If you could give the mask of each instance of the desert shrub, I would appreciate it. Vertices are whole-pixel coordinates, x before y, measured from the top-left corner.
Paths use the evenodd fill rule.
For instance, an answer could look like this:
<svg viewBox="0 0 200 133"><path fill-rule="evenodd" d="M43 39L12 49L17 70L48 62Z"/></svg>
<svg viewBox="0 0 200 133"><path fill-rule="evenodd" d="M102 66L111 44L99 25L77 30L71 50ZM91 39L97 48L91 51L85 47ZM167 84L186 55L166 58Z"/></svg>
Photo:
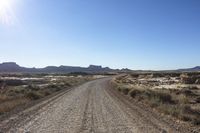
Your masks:
<svg viewBox="0 0 200 133"><path fill-rule="evenodd" d="M166 75L163 73L153 73L152 72L151 77L154 78L164 77Z"/></svg>
<svg viewBox="0 0 200 133"><path fill-rule="evenodd" d="M32 91L37 91L41 89L39 88L41 87L31 84L27 86L27 89L34 90Z"/></svg>
<svg viewBox="0 0 200 133"><path fill-rule="evenodd" d="M28 103L29 100L25 98L17 98L19 99L15 99L7 101L6 101L0 104L0 114L2 114L6 112L8 112L12 110L18 106L21 105Z"/></svg>
<svg viewBox="0 0 200 133"><path fill-rule="evenodd" d="M56 92L61 90L63 89L59 87L54 89L55 91Z"/></svg>
<svg viewBox="0 0 200 133"><path fill-rule="evenodd" d="M25 83L21 80L14 79L10 80L5 80L4 83L9 86L16 86L25 85Z"/></svg>
<svg viewBox="0 0 200 133"><path fill-rule="evenodd" d="M180 92L180 93L185 95L186 96L196 96L196 95L192 90L188 89L182 89Z"/></svg>
<svg viewBox="0 0 200 133"><path fill-rule="evenodd" d="M21 89L20 92L22 94L26 93L26 90L25 89Z"/></svg>
<svg viewBox="0 0 200 133"><path fill-rule="evenodd" d="M178 117L180 113L180 109L176 106L170 106L170 105L166 107L168 108L164 108L164 110L168 111L164 113L171 115L175 117Z"/></svg>
<svg viewBox="0 0 200 133"><path fill-rule="evenodd" d="M56 84L51 84L46 87L48 88L58 88L58 85Z"/></svg>
<svg viewBox="0 0 200 133"><path fill-rule="evenodd" d="M178 108L176 108L178 107L173 105L167 104L159 104L157 107L159 111L160 111L165 114L170 115L177 117L178 117L179 113L180 113L180 109Z"/></svg>
<svg viewBox="0 0 200 133"><path fill-rule="evenodd" d="M179 120L187 121L191 121L192 120L190 116L186 114L179 114L177 118L181 119Z"/></svg>
<svg viewBox="0 0 200 133"><path fill-rule="evenodd" d="M181 113L184 114L189 114L193 113L193 111L189 105L182 105L181 107L180 105L181 111Z"/></svg>
<svg viewBox="0 0 200 133"><path fill-rule="evenodd" d="M198 96L195 100L196 103L200 103L200 96Z"/></svg>
<svg viewBox="0 0 200 133"><path fill-rule="evenodd" d="M72 76L84 75L83 76L89 75L89 73L83 72L72 72L67 75Z"/></svg>
<svg viewBox="0 0 200 133"><path fill-rule="evenodd" d="M178 102L181 104L188 104L190 102L188 97L182 94L178 96L177 95Z"/></svg>
<svg viewBox="0 0 200 133"><path fill-rule="evenodd" d="M59 91L63 88L62 85L58 84L51 84L47 86L43 89L48 90L52 92L56 92Z"/></svg>
<svg viewBox="0 0 200 133"><path fill-rule="evenodd" d="M122 92L124 95L128 95L128 94L130 90L129 88L124 88L123 87Z"/></svg>
<svg viewBox="0 0 200 133"><path fill-rule="evenodd" d="M129 74L132 76L130 77L137 78L139 77L139 74Z"/></svg>
<svg viewBox="0 0 200 133"><path fill-rule="evenodd" d="M192 109L191 106L187 105L180 105L178 106L180 110L178 118L184 121L191 121L193 123L195 121L196 121L200 120L200 118L199 114L195 112L196 111Z"/></svg>
<svg viewBox="0 0 200 133"><path fill-rule="evenodd" d="M46 87L47 88L51 88L52 90L52 88L56 89L60 89L60 88L64 87L64 84L60 84L56 83L58 84L51 84Z"/></svg>
<svg viewBox="0 0 200 133"><path fill-rule="evenodd" d="M21 86L17 87L14 87L10 89L14 91L13 92L20 94L24 93L28 90L27 89Z"/></svg>
<svg viewBox="0 0 200 133"><path fill-rule="evenodd" d="M169 73L168 75L171 77L180 77L181 73Z"/></svg>
<svg viewBox="0 0 200 133"><path fill-rule="evenodd" d="M150 91L146 91L144 94L148 97L148 99L152 100L156 102L162 103L166 103L170 104L174 103L174 102L171 95L169 93L165 92L158 91L154 91L148 90Z"/></svg>
<svg viewBox="0 0 200 133"><path fill-rule="evenodd" d="M64 82L64 87L67 87L65 86L70 87L73 86L71 84L66 82L65 84Z"/></svg>
<svg viewBox="0 0 200 133"><path fill-rule="evenodd" d="M141 95L142 91L141 91L137 89L132 89L129 93L129 95L133 98L134 98L138 95Z"/></svg>
<svg viewBox="0 0 200 133"><path fill-rule="evenodd" d="M200 125L200 118L193 118L192 120L192 124L196 125Z"/></svg>
<svg viewBox="0 0 200 133"><path fill-rule="evenodd" d="M1 94L0 95L0 103L10 99L7 95Z"/></svg>
<svg viewBox="0 0 200 133"><path fill-rule="evenodd" d="M34 91L28 93L27 92L26 97L32 100L36 100L41 98L42 96L40 93L36 92L32 92Z"/></svg>
<svg viewBox="0 0 200 133"><path fill-rule="evenodd" d="M46 90L41 93L45 96L46 96L50 95L52 92L48 90Z"/></svg>
<svg viewBox="0 0 200 133"><path fill-rule="evenodd" d="M173 103L173 101L171 95L166 93L156 93L155 97L159 99L160 102L165 103Z"/></svg>
<svg viewBox="0 0 200 133"><path fill-rule="evenodd" d="M119 87L117 89L120 93L122 89Z"/></svg>

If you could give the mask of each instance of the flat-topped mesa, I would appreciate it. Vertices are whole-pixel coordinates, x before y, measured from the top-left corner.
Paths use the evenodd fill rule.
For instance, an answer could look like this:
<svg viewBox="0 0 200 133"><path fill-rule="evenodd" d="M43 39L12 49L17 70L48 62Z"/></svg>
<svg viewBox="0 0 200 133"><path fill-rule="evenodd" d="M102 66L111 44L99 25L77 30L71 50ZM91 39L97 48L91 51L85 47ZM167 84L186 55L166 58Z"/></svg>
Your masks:
<svg viewBox="0 0 200 133"><path fill-rule="evenodd" d="M11 70L11 72L15 71L16 72L20 70L22 68L14 62L5 62L1 64L0 65L0 69L1 67L0 71L5 72L10 72Z"/></svg>
<svg viewBox="0 0 200 133"><path fill-rule="evenodd" d="M10 67L18 67L20 66L15 63L17 62L2 62L4 63L0 64L2 66L4 66L7 67L5 66Z"/></svg>
<svg viewBox="0 0 200 133"><path fill-rule="evenodd" d="M87 68L92 69L102 69L102 66L92 65L91 65Z"/></svg>
<svg viewBox="0 0 200 133"><path fill-rule="evenodd" d="M90 65L87 69L86 67L87 71L100 72L110 72L115 71L115 70L108 67L103 67L99 65L100 66L96 65ZM116 71L117 71L117 70L116 69Z"/></svg>

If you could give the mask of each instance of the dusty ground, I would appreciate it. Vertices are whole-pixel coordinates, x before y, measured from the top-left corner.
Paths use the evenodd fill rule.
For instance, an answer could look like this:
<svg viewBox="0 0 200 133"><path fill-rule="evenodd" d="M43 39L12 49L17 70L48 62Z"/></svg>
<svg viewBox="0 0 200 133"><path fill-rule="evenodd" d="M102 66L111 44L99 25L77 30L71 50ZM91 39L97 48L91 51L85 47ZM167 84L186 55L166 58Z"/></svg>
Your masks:
<svg viewBox="0 0 200 133"><path fill-rule="evenodd" d="M46 133L54 132L64 133L68 132L73 133L83 132L87 133L92 132L102 132L109 133L107 132L120 133L161 133L159 132L166 133L166 132L173 133L179 132L183 133L189 131L176 125L175 124L163 119L158 115L140 106L136 103L132 103L128 100L112 89L108 89L108 84L111 78L105 78L89 82L74 89L64 92L49 99L18 114L14 115L9 119L0 122L0 131L3 132L19 133L23 132Z"/></svg>

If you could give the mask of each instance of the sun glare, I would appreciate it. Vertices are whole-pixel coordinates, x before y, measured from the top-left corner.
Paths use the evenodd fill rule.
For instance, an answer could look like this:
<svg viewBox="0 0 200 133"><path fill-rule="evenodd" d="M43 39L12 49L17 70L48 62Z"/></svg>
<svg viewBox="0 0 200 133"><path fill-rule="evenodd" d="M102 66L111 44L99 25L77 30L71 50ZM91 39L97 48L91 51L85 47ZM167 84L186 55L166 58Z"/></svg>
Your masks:
<svg viewBox="0 0 200 133"><path fill-rule="evenodd" d="M0 0L0 23L7 25L12 25L14 22L14 17L15 19L14 14L12 8L12 1L10 0Z"/></svg>
<svg viewBox="0 0 200 133"><path fill-rule="evenodd" d="M8 7L10 2L9 0L0 0L0 11Z"/></svg>

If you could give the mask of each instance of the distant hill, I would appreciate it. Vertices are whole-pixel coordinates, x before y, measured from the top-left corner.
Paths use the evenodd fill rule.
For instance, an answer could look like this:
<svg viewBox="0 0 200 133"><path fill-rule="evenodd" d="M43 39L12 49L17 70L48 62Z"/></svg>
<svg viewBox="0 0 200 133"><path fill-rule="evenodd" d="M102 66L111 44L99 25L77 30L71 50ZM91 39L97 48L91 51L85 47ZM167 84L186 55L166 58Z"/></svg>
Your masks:
<svg viewBox="0 0 200 133"><path fill-rule="evenodd" d="M180 69L177 71L186 71L191 72L200 71L200 66L195 66L197 67L184 69Z"/></svg>
<svg viewBox="0 0 200 133"><path fill-rule="evenodd" d="M58 66L48 66L44 68L29 68L23 67L14 62L5 62L1 64L0 65L0 73L15 73L19 72L24 73L72 73L76 72L91 73L97 73L114 72L136 72L126 68L124 69L112 69L108 67L104 67L95 65L91 65L88 67L69 66L62 66L64 65ZM172 70L170 71L187 72L194 72L199 71L200 73L200 66L197 66L193 68L181 69L176 70ZM145 71L140 71L143 72Z"/></svg>
<svg viewBox="0 0 200 133"><path fill-rule="evenodd" d="M60 67L54 66L48 66L44 68L30 68L22 67L17 64L14 62L6 62L1 64L0 65L0 73L18 72L31 73L67 73L78 72L95 73L112 72L116 72L120 70L118 70L112 69L108 67L97 66L95 65L91 65L88 67L82 67L66 66L58 66Z"/></svg>
<svg viewBox="0 0 200 133"><path fill-rule="evenodd" d="M6 62L1 64L0 65L0 72L15 72L26 71L29 69L27 68L21 67L14 62Z"/></svg>

